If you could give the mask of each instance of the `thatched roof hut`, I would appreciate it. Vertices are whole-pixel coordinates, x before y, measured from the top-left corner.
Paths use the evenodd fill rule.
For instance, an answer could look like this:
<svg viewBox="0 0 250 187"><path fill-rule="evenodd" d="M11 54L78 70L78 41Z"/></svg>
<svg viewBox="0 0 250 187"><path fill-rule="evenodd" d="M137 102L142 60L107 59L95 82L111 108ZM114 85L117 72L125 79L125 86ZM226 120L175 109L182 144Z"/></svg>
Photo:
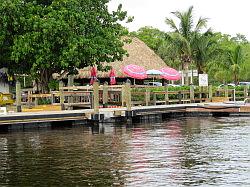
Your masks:
<svg viewBox="0 0 250 187"><path fill-rule="evenodd" d="M145 43L137 38L133 37L132 39L131 37L132 42L124 45L124 49L126 49L129 55L128 57L124 56L123 61L116 61L108 64L109 66L113 66L111 67L115 69L116 77L123 78L127 77L127 75L122 73L122 70L124 66L131 64L135 64L141 66L143 66L146 70L153 69L159 69L167 66L163 60L158 56L154 53L154 51L149 48ZM81 78L90 78L90 68L92 67L89 67L79 70L79 75L76 77ZM109 72L104 72L98 71L98 75L97 73L98 78L105 78L109 77Z"/></svg>

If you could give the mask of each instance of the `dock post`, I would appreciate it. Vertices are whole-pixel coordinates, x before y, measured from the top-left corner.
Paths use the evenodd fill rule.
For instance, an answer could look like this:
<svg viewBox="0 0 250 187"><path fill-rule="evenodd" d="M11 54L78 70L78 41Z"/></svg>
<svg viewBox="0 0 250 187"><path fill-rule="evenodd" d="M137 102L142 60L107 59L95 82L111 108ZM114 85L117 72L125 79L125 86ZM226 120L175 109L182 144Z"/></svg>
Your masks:
<svg viewBox="0 0 250 187"><path fill-rule="evenodd" d="M149 106L150 104L150 91L147 87L145 94L145 100L146 106Z"/></svg>
<svg viewBox="0 0 250 187"><path fill-rule="evenodd" d="M190 85L190 102L193 103L194 103L194 85Z"/></svg>
<svg viewBox="0 0 250 187"><path fill-rule="evenodd" d="M28 91L28 107L29 109L33 107L31 107L32 97L32 91Z"/></svg>
<svg viewBox="0 0 250 187"><path fill-rule="evenodd" d="M54 95L52 90L50 88L51 100L51 102L52 106L55 100Z"/></svg>
<svg viewBox="0 0 250 187"><path fill-rule="evenodd" d="M168 89L168 85L166 85L165 88L165 104L168 105L169 104L169 100Z"/></svg>
<svg viewBox="0 0 250 187"><path fill-rule="evenodd" d="M248 86L246 84L244 87L244 99L248 98Z"/></svg>
<svg viewBox="0 0 250 187"><path fill-rule="evenodd" d="M183 103L182 102L182 96L181 91L178 91L178 96L179 104Z"/></svg>
<svg viewBox="0 0 250 187"><path fill-rule="evenodd" d="M153 104L155 107L157 99L157 94L153 92Z"/></svg>
<svg viewBox="0 0 250 187"><path fill-rule="evenodd" d="M212 85L209 85L209 101L212 102L213 92Z"/></svg>
<svg viewBox="0 0 250 187"><path fill-rule="evenodd" d="M130 119L131 119L132 115L131 99L131 83L129 79L128 79L126 83L125 84L126 98L125 97L126 101L126 105L127 109L125 113L126 113L126 117Z"/></svg>
<svg viewBox="0 0 250 187"><path fill-rule="evenodd" d="M93 103L94 113L92 117L93 120L97 120L98 122L100 120L99 113L99 82L97 81L96 80L93 84L93 98L94 96L93 101Z"/></svg>
<svg viewBox="0 0 250 187"><path fill-rule="evenodd" d="M74 83L74 76L72 75L68 75L68 87L72 87ZM69 103L68 109L71 110L73 109L73 106L71 105L73 102L73 97L72 93L69 97L68 95L68 105ZM71 89L68 90L69 92L74 90Z"/></svg>
<svg viewBox="0 0 250 187"><path fill-rule="evenodd" d="M108 84L105 80L105 82L103 86L103 108L107 108L108 100Z"/></svg>
<svg viewBox="0 0 250 187"><path fill-rule="evenodd" d="M63 87L64 85L62 81L60 81L59 84L59 92L60 102L61 110L65 110L64 100L65 102L65 100L63 92Z"/></svg>
<svg viewBox="0 0 250 187"><path fill-rule="evenodd" d="M126 106L126 86L124 82L122 88L121 93L122 103L122 107Z"/></svg>
<svg viewBox="0 0 250 187"><path fill-rule="evenodd" d="M19 81L17 81L16 84L16 108L17 112L22 112L21 101L21 85Z"/></svg>
<svg viewBox="0 0 250 187"><path fill-rule="evenodd" d="M226 85L225 88L224 92L225 90L225 97L228 97L228 85Z"/></svg>

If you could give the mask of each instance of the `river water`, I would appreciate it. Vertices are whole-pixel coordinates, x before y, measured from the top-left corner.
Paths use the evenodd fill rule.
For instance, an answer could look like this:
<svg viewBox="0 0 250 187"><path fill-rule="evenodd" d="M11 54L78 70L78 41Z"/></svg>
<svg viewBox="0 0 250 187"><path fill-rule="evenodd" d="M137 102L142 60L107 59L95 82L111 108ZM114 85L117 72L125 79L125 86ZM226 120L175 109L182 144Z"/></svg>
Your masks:
<svg viewBox="0 0 250 187"><path fill-rule="evenodd" d="M81 126L70 128L33 130L0 134L0 186L134 186L240 186L250 186L250 118L185 118L173 119L157 123L148 123L128 125L120 124L107 124L94 128Z"/></svg>

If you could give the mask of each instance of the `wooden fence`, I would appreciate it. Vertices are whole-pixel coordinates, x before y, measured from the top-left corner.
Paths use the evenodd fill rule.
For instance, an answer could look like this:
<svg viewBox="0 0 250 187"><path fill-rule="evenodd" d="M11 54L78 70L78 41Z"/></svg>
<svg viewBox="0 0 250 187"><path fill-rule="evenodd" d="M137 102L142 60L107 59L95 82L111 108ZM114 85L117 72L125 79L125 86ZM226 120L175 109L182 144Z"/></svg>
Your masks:
<svg viewBox="0 0 250 187"><path fill-rule="evenodd" d="M119 85L111 86L106 84L100 85L96 82L94 86L69 86L65 87L61 85L58 91L52 91L48 94L33 94L31 90L27 92L27 96L22 98L22 104L26 104L31 106L39 104L39 100L45 100L50 103L56 105L61 105L61 109L88 108L93 108L97 105L100 107L110 107L114 106L116 107L127 106L127 102L132 106L145 106L167 104L198 103L207 102L239 101L249 98L250 89L246 86L243 91L235 91L235 89L221 88L216 88L211 86L207 87L203 87L191 86L189 90L185 90L173 91L168 86L162 87L160 91L155 90L160 87L140 86L132 86L128 83L123 85Z"/></svg>

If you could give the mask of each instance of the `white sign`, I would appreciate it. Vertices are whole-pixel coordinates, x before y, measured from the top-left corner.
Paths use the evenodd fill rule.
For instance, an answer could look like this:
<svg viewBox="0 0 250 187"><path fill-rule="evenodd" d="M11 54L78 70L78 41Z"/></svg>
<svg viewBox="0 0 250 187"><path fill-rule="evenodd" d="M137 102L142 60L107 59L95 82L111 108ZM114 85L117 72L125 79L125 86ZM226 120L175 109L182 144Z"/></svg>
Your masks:
<svg viewBox="0 0 250 187"><path fill-rule="evenodd" d="M208 86L208 74L199 74L199 86Z"/></svg>
<svg viewBox="0 0 250 187"><path fill-rule="evenodd" d="M198 71L196 70L188 70L187 75L188 73L188 77L193 77L191 76L195 77L198 77ZM180 74L183 74L181 73L185 74L185 71L181 72L183 71L179 71ZM193 75L192 76L192 74L193 74ZM185 75L184 74L184 76L185 76Z"/></svg>

